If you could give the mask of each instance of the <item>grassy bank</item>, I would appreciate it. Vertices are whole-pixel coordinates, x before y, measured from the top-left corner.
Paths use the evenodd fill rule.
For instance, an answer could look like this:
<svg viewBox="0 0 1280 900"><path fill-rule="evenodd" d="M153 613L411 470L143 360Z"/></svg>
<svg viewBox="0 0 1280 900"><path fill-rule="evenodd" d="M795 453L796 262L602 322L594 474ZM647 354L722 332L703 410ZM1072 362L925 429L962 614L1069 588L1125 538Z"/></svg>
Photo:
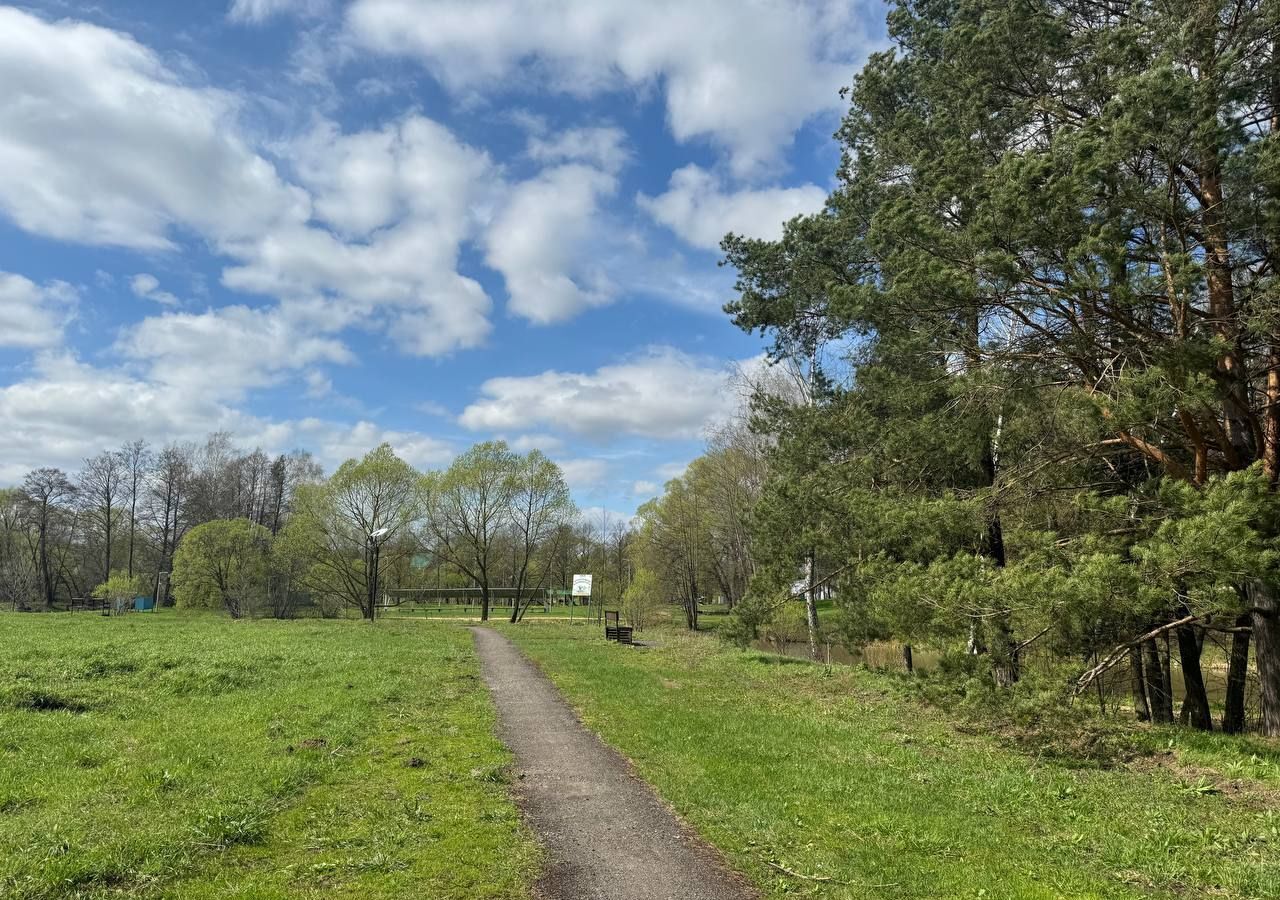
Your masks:
<svg viewBox="0 0 1280 900"><path fill-rule="evenodd" d="M466 631L446 625L342 622L234 622L214 616L185 618L169 612L107 619L86 615L0 615L0 896L30 898L71 896L457 898L522 897L536 865L535 854L501 781L506 754L492 735L493 717Z"/></svg>
<svg viewBox="0 0 1280 900"><path fill-rule="evenodd" d="M884 675L723 648L713 640L669 630L647 636L656 646L638 651L605 643L595 628L504 628L539 663L580 710L586 722L633 760L639 772L703 834L770 896L894 898L1280 897L1280 753L1272 746L1171 731L1150 736L1163 752L1108 769L1086 768L1020 751L989 736L959 733L945 714L904 699Z"/></svg>

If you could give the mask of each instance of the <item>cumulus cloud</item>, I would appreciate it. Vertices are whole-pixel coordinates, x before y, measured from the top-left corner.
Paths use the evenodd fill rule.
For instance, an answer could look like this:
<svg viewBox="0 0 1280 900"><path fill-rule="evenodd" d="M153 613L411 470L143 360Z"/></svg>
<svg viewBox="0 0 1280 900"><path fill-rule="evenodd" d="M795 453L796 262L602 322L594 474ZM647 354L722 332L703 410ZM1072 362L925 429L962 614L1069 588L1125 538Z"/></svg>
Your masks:
<svg viewBox="0 0 1280 900"><path fill-rule="evenodd" d="M602 199L616 190L616 179L601 170L581 164L568 164L543 171L540 175L513 187L509 203L498 214L485 236L487 264L504 275L510 299L509 310L539 325L562 321L590 307L603 305L611 301L616 290L598 261L599 254L589 252L598 232L596 225Z"/></svg>
<svg viewBox="0 0 1280 900"><path fill-rule="evenodd" d="M118 371L87 366L69 354L51 352L38 355L29 377L0 389L0 483L15 483L28 470L44 464L74 468L84 456L141 436L163 435L173 439L193 438L218 429L243 427L243 419L231 409L197 395L186 397L143 379Z"/></svg>
<svg viewBox="0 0 1280 900"><path fill-rule="evenodd" d="M565 442L559 437L543 433L536 433L517 436L509 441L511 448L520 453L526 453L535 449L547 453L557 452L563 449Z"/></svg>
<svg viewBox="0 0 1280 900"><path fill-rule="evenodd" d="M655 220L669 228L686 242L696 247L715 250L728 232L759 239L776 240L782 236L783 223L797 215L819 211L825 203L827 191L816 185L785 188L750 189L726 191L714 175L696 165L689 165L672 173L667 191L655 197L639 194L638 202Z"/></svg>
<svg viewBox="0 0 1280 900"><path fill-rule="evenodd" d="M208 395L113 368L94 367L65 352L38 353L31 371L23 380L0 388L0 484L17 483L28 470L48 464L74 470L85 456L141 437L165 441L197 441L214 431L230 431L244 447L259 446L271 454L307 446L330 471L344 460L363 455L385 441L410 463L421 467L445 464L455 452L449 443L421 433L385 429L364 420L353 424L322 419L274 420L249 415Z"/></svg>
<svg viewBox="0 0 1280 900"><path fill-rule="evenodd" d="M457 272L461 244L476 233L493 204L499 180L488 155L459 142L446 127L421 116L411 115L376 130L346 135L326 122L286 149L314 203L315 217L326 228L300 223L276 230L239 250L244 263L225 271L223 282L234 289L288 298L325 297L324 316L333 330L377 318L405 352L421 355L439 355L458 348L479 346L489 333L491 300L478 282Z"/></svg>
<svg viewBox="0 0 1280 900"><path fill-rule="evenodd" d="M342 342L312 333L308 327L277 308L263 310L231 305L197 314L173 313L146 318L122 337L118 347L130 358L149 364L153 380L191 393L220 398L239 398L247 389L267 386L278 381L282 374L320 363L346 364L354 359Z"/></svg>
<svg viewBox="0 0 1280 900"><path fill-rule="evenodd" d="M316 15L329 7L329 0L233 0L227 17L236 22L259 23L276 16L285 14L304 15Z"/></svg>
<svg viewBox="0 0 1280 900"><path fill-rule="evenodd" d="M346 460L361 457L384 442L390 444L397 455L415 467L422 469L434 468L447 464L457 452L448 442L421 433L386 429L366 420L348 425L312 417L298 421L281 423L278 427L283 433L276 441L284 446L305 446L313 448L317 457L330 471Z"/></svg>
<svg viewBox="0 0 1280 900"><path fill-rule="evenodd" d="M655 348L639 358L586 373L550 371L527 377L497 377L484 382L480 390L482 396L463 411L459 421L471 430L513 431L540 426L552 426L597 440L623 434L659 438L700 438L707 426L723 419L731 412L734 400L725 389L728 376L727 369L669 348Z"/></svg>
<svg viewBox="0 0 1280 900"><path fill-rule="evenodd" d="M735 173L750 173L775 160L780 149L790 144L795 130L814 115L839 109L838 91L873 45L861 29L859 4L835 0L793 0L745 3L734 0L649 0L540 0L357 0L347 10L347 26L356 43L380 53L418 57L441 82L458 92L489 88L509 91L513 81L524 80L574 94L653 86L664 90L668 124L677 141L708 137L728 150Z"/></svg>
<svg viewBox="0 0 1280 900"><path fill-rule="evenodd" d="M570 458L557 461L567 483L571 489L578 491L588 490L598 486L603 482L609 471L609 466L606 461L594 458Z"/></svg>
<svg viewBox="0 0 1280 900"><path fill-rule="evenodd" d="M324 311L312 317L331 333L352 326L381 326L408 354L437 355L480 344L489 332L490 300L478 282L457 272L459 248L488 216L486 196L497 184L488 156L458 142L443 126L415 114L376 130L347 135L325 122L301 140L274 148L297 172L294 184L240 134L238 100L227 92L187 86L157 55L127 35L85 23L49 22L8 7L0 10L0 168L0 210L25 230L56 239L145 250L175 250L177 233L194 231L231 262L222 278L231 289L275 297L284 305ZM150 299L165 300L146 277L132 286Z"/></svg>
<svg viewBox="0 0 1280 900"><path fill-rule="evenodd" d="M612 126L573 128L554 135L534 134L528 139L527 156L536 161L549 164L578 161L592 164L607 172L615 173L623 167L630 157L630 152L626 146L626 135L621 129Z"/></svg>
<svg viewBox="0 0 1280 900"><path fill-rule="evenodd" d="M638 498L649 498L657 495L661 488L657 483L647 480L638 480L633 483L632 488L632 495Z"/></svg>
<svg viewBox="0 0 1280 900"><path fill-rule="evenodd" d="M156 277L148 273L139 273L130 280L130 286L133 293L139 298L151 300L165 306L175 307L181 304L172 293L160 290L160 282Z"/></svg>
<svg viewBox="0 0 1280 900"><path fill-rule="evenodd" d="M184 224L218 240L243 238L286 216L306 216L306 198L281 180L272 166L245 145L233 123L238 109L234 96L217 90L184 86L153 52L126 35L84 23L49 23L14 8L0 7L0 126L0 209L27 231L58 239L152 250L172 247L171 229Z"/></svg>
<svg viewBox="0 0 1280 900"><path fill-rule="evenodd" d="M20 275L0 271L0 346L24 348L41 348L55 346L61 342L65 326L73 316L77 305L78 295L76 290L66 282L54 281L42 286Z"/></svg>

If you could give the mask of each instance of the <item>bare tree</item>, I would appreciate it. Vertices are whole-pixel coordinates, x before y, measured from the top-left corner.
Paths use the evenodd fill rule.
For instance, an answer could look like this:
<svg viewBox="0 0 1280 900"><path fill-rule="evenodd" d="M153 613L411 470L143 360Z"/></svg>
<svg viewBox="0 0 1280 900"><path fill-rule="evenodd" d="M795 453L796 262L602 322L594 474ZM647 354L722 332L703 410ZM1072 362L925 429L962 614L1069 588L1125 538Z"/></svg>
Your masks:
<svg viewBox="0 0 1280 900"><path fill-rule="evenodd" d="M559 467L539 451L535 450L517 462L514 487L511 498L510 520L516 561L514 585L516 589L510 622L518 622L528 605L522 602L527 588L531 593L544 587L551 570L550 558L555 552L554 542L564 533L560 527L572 517L574 509L568 486Z"/></svg>
<svg viewBox="0 0 1280 900"><path fill-rule="evenodd" d="M160 452L152 469L147 489L146 504L149 529L158 548L155 567L153 589L157 603L163 602L161 587L162 574L171 571L173 554L184 532L184 516L192 475L192 458L195 450L189 445L169 445Z"/></svg>
<svg viewBox="0 0 1280 900"><path fill-rule="evenodd" d="M25 512L38 533L37 565L40 588L45 611L51 609L54 601L54 584L50 558L50 533L65 505L76 497L76 488L62 470L54 468L42 468L33 471L25 477L22 488L25 496Z"/></svg>
<svg viewBox="0 0 1280 900"><path fill-rule="evenodd" d="M140 439L124 445L119 453L124 465L124 488L128 503L129 513L128 558L127 572L130 578L134 575L137 526L138 522L138 507L149 471L155 459L145 440Z"/></svg>
<svg viewBox="0 0 1280 900"><path fill-rule="evenodd" d="M102 544L102 582L110 577L112 566L112 553L121 507L126 475L126 465L121 453L108 451L86 460L79 478L79 496L84 517L96 530Z"/></svg>

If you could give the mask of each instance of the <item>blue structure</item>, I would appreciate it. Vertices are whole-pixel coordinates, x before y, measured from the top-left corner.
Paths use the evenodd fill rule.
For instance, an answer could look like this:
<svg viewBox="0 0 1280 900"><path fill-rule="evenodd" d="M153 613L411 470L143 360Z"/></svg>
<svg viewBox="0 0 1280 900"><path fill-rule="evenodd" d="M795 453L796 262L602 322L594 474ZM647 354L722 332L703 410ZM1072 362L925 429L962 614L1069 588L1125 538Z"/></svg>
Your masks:
<svg viewBox="0 0 1280 900"><path fill-rule="evenodd" d="M155 600L151 597L136 597L134 601L134 607L135 611L154 611L155 607Z"/></svg>

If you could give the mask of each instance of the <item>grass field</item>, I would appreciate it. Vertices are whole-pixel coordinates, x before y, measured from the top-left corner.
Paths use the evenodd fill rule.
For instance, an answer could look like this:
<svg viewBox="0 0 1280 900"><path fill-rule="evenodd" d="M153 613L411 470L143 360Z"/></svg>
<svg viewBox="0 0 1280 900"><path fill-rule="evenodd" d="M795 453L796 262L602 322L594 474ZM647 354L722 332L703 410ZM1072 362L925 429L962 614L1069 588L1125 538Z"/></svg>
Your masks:
<svg viewBox="0 0 1280 900"><path fill-rule="evenodd" d="M903 699L884 675L722 648L715 640L668 631L648 634L648 650L606 644L595 628L504 628L534 658L578 707L587 723L634 761L637 770L705 836L770 896L910 898L1280 897L1280 750L1273 745L1174 731L1152 733L1150 740L1164 752L1109 769L1085 768L1026 754L986 736L959 733L945 715Z"/></svg>
<svg viewBox="0 0 1280 900"><path fill-rule="evenodd" d="M493 714L465 629L428 623L234 622L214 616L186 617L168 612L107 619L86 615L0 615L0 897L360 897L496 898L525 896L537 863L534 844L521 828L501 773L508 755L493 736Z"/></svg>

